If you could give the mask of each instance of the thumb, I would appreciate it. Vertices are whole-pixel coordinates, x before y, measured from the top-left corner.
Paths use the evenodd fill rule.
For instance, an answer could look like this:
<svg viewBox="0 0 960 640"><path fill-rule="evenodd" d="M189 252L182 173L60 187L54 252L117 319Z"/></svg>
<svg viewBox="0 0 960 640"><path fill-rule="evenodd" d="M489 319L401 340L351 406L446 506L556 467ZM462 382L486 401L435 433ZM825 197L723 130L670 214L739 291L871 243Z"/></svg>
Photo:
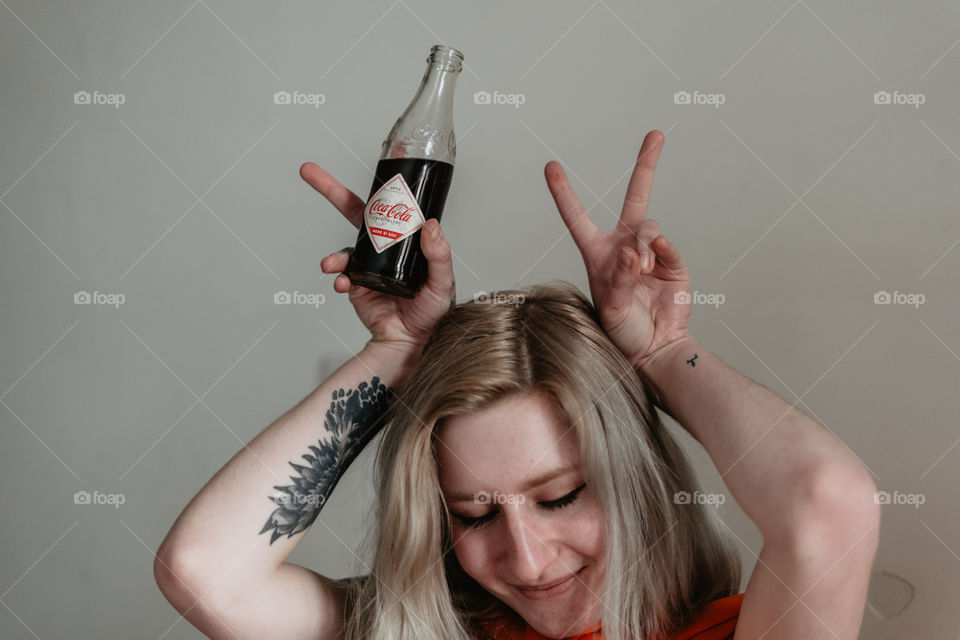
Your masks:
<svg viewBox="0 0 960 640"><path fill-rule="evenodd" d="M427 279L423 287L447 299L454 285L454 276L452 266L452 255L451 248L442 231L441 226L438 220L431 218L423 226L423 231L421 235L421 248L428 262L427 267Z"/></svg>

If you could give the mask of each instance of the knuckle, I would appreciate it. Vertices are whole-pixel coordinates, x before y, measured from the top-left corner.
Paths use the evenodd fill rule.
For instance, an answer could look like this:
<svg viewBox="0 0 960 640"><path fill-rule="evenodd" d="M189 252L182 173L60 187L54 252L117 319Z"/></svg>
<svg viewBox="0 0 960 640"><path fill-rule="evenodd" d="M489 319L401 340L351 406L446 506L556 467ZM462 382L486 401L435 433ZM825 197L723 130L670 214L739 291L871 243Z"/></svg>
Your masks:
<svg viewBox="0 0 960 640"><path fill-rule="evenodd" d="M659 224L654 220L647 219L643 222L638 230L637 237L649 244L661 234L661 230Z"/></svg>
<svg viewBox="0 0 960 640"><path fill-rule="evenodd" d="M649 198L647 194L643 193L638 193L635 192L626 194L625 200L627 204L635 206L645 206L649 203Z"/></svg>

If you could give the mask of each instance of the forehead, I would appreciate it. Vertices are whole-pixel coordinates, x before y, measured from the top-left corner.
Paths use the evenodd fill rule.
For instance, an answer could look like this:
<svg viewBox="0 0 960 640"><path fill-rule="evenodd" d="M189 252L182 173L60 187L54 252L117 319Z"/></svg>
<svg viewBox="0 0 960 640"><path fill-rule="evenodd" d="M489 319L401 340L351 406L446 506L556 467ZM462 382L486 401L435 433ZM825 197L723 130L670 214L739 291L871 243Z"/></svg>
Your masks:
<svg viewBox="0 0 960 640"><path fill-rule="evenodd" d="M579 466L579 448L575 431L547 399L538 394L510 395L481 411L446 418L438 428L436 449L440 484L445 491L476 487L506 488L519 486L525 479L561 466Z"/></svg>

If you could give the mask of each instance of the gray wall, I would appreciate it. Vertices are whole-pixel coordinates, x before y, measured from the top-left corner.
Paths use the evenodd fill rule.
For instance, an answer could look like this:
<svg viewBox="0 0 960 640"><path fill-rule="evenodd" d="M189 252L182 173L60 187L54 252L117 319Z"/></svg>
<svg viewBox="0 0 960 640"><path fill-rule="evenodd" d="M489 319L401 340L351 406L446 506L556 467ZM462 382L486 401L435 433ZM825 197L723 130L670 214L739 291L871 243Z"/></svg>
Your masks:
<svg viewBox="0 0 960 640"><path fill-rule="evenodd" d="M583 269L543 181L543 164L558 158L599 226L612 228L643 134L656 127L667 134L649 212L687 259L695 292L724 295L722 306L695 305L690 330L725 361L822 421L855 451L894 500L884 508L877 578L862 638L944 637L957 632L958 612L942 604L960 589L960 527L953 490L960 474L956 402L960 371L957 278L960 273L960 124L957 120L960 10L955 2L703 2L388 2L366 3L180 1L152 3L3 0L0 15L0 493L4 525L0 531L0 635L4 638L200 638L166 602L152 580L152 554L188 500L236 451L362 346L367 333L319 266L321 256L354 242L355 230L297 175L300 163L312 159L365 198L382 139L413 95L430 45L444 42L466 53L455 104L459 157L443 223L454 249L459 296L562 277L587 290ZM341 541L357 540L370 499L370 448L350 472L291 560L337 578L348 571L351 555ZM762 543L758 531L731 499L721 514L741 542L747 576ZM709 490L724 490L707 454L674 424ZM319 308L273 305L274 291L322 292L327 298ZM273 104L279 90L324 95L322 106ZM523 95L522 106L474 103L478 90ZM77 491L123 495L123 505L74 504ZM878 291L923 294L923 304L874 304ZM73 303L80 291L124 295L123 305ZM123 105L74 103L77 91L123 95ZM674 103L679 91L723 95L723 105ZM879 90L909 101L922 94L923 105L874 103ZM914 586L913 602L895 618L905 588L888 571Z"/></svg>

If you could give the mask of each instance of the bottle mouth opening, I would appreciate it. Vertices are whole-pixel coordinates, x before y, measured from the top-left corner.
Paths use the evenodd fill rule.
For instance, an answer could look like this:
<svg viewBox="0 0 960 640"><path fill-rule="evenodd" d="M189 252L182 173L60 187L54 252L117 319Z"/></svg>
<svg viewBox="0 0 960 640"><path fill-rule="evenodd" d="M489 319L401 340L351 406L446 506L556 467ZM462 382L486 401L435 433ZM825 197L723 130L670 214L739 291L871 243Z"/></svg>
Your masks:
<svg viewBox="0 0 960 640"><path fill-rule="evenodd" d="M460 51L445 45L434 45L430 50L427 60L429 64L442 64L449 70L460 70L464 55Z"/></svg>

